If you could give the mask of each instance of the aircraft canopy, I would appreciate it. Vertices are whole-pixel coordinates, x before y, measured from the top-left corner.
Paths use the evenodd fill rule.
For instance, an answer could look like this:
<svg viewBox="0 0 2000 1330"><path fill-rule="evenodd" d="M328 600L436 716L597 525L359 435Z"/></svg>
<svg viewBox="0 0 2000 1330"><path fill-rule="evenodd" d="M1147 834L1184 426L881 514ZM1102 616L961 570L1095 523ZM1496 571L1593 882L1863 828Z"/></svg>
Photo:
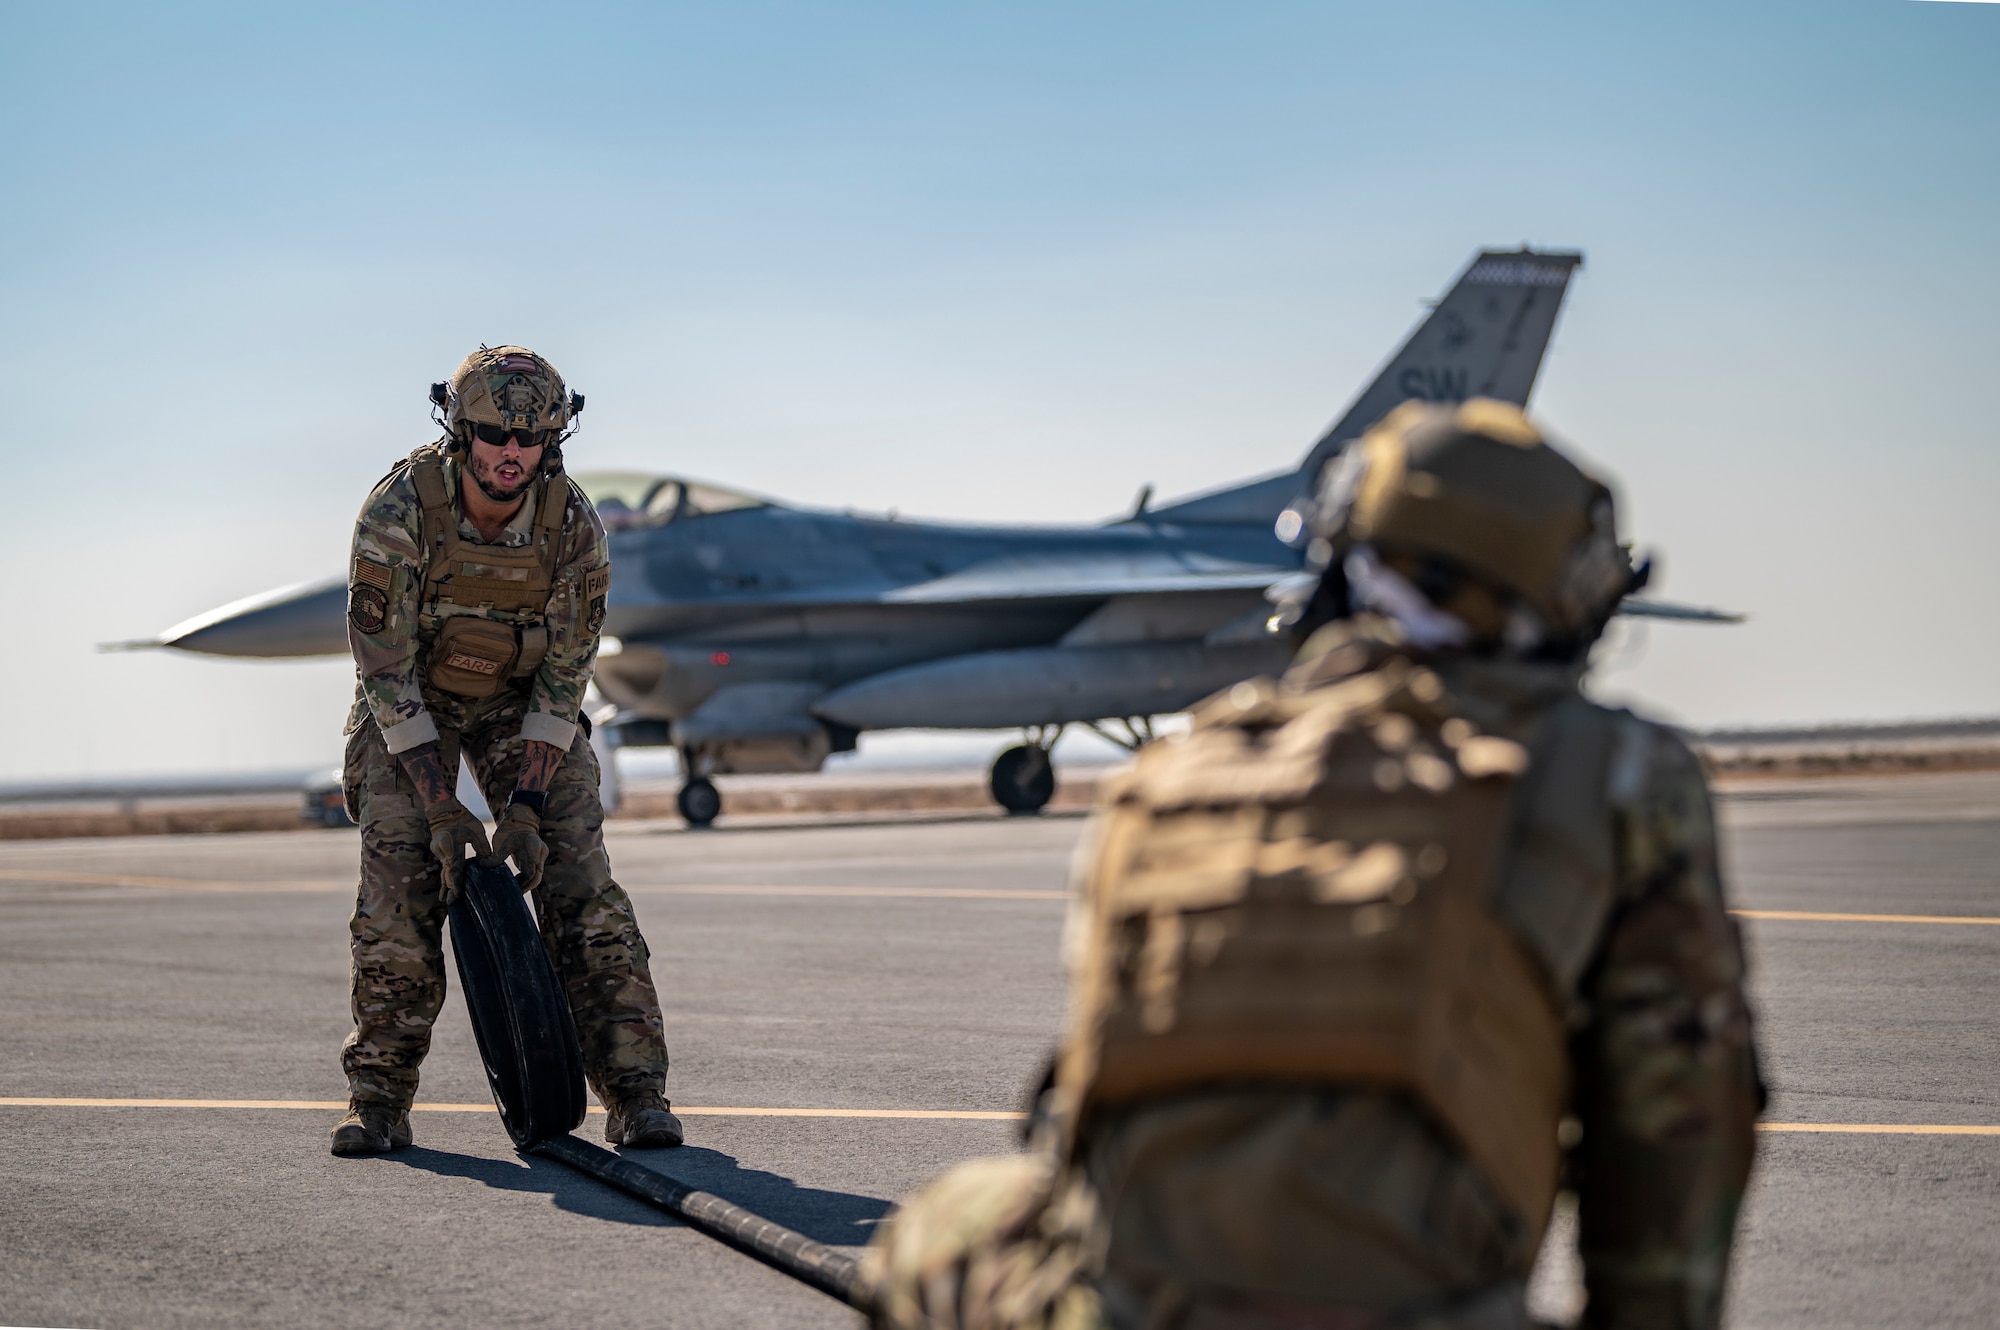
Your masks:
<svg viewBox="0 0 2000 1330"><path fill-rule="evenodd" d="M637 526L659 526L678 519L755 507L772 506L769 500L750 494L684 478L639 472L590 472L572 476L589 497L608 531Z"/></svg>

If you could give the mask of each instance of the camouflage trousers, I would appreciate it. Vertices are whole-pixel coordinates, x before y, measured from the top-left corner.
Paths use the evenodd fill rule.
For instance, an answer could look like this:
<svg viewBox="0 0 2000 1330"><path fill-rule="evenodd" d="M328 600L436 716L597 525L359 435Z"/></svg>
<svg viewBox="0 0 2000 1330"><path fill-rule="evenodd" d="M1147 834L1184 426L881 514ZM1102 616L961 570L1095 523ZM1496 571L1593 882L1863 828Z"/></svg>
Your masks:
<svg viewBox="0 0 2000 1330"><path fill-rule="evenodd" d="M1049 1152L976 1160L952 1170L910 1199L881 1226L862 1263L873 1325L882 1330L1527 1330L1524 1279L1532 1252L1433 1131L1390 1096L1369 1092L1230 1092L1188 1096L1140 1109L1095 1133L1074 1162L1062 1164Z"/></svg>
<svg viewBox="0 0 2000 1330"><path fill-rule="evenodd" d="M441 865L431 852L429 830L414 786L370 719L349 736L343 779L350 811L361 826L362 851L358 897L350 924L353 1030L342 1047L341 1061L353 1098L404 1108L410 1106L446 991L442 936ZM570 1001L590 1085L605 1102L638 1092L662 1093L668 1062L660 1005L649 970L649 953L626 892L613 880L603 839L598 764L580 730L551 782L541 833L550 850L543 880L531 895L541 932ZM462 750L491 807L501 807L514 787L521 760L520 707L501 697L495 706L472 711L463 730L447 729L440 714L440 747L447 771L456 772Z"/></svg>

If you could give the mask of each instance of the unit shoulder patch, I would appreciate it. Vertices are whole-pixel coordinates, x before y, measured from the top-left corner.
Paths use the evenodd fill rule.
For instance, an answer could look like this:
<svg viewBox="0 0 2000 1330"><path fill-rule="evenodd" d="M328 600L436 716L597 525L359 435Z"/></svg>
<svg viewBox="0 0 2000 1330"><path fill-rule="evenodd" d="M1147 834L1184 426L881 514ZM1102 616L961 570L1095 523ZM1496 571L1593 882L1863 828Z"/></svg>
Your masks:
<svg viewBox="0 0 2000 1330"><path fill-rule="evenodd" d="M585 573L583 595L586 600L593 600L606 595L611 577L611 567L607 565Z"/></svg>
<svg viewBox="0 0 2000 1330"><path fill-rule="evenodd" d="M348 616L354 628L364 635L372 635L381 631L386 622L388 603L384 591L376 586L357 582L350 589Z"/></svg>

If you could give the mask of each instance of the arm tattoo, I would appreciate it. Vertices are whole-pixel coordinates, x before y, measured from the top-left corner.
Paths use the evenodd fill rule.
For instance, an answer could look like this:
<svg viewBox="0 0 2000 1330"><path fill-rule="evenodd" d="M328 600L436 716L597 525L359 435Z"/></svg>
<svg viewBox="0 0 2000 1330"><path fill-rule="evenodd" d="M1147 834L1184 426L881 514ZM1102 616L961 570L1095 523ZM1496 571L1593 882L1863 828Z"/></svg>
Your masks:
<svg viewBox="0 0 2000 1330"><path fill-rule="evenodd" d="M399 755L404 769L415 786L420 799L427 809L455 796L456 784L444 767L440 757L438 743L431 741L408 750Z"/></svg>
<svg viewBox="0 0 2000 1330"><path fill-rule="evenodd" d="M524 744L524 752L516 788L528 792L542 792L547 790L564 756L563 750L549 743L530 740Z"/></svg>

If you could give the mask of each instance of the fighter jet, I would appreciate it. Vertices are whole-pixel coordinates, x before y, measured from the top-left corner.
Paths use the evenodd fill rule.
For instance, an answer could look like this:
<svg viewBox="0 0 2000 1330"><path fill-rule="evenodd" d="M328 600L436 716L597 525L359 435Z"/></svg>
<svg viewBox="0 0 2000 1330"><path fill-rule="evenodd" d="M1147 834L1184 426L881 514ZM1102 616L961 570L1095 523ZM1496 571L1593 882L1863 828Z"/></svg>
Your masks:
<svg viewBox="0 0 2000 1330"><path fill-rule="evenodd" d="M1401 401L1492 397L1526 405L1579 253L1524 250L1480 252L1338 419L1291 469L1156 507L1144 491L1131 512L1093 527L969 526L809 509L681 477L627 472L576 475L608 526L614 573L595 686L610 703L600 714L618 746L673 746L686 776L677 804L690 824L708 825L722 809L714 774L815 770L867 731L907 728L1021 729L1025 741L1002 752L989 773L993 798L1011 812L1039 810L1055 790L1049 751L1066 726L1084 725L1128 748L1150 739L1153 723L1236 681L1283 668L1287 648L1268 628L1278 587L1301 574L1302 555L1283 528L1289 505L1307 491L1326 460ZM336 578L246 599L174 627L143 644L228 655L297 656L344 652L344 579ZM1727 618L1714 612L1630 601L1626 612L1681 618Z"/></svg>

